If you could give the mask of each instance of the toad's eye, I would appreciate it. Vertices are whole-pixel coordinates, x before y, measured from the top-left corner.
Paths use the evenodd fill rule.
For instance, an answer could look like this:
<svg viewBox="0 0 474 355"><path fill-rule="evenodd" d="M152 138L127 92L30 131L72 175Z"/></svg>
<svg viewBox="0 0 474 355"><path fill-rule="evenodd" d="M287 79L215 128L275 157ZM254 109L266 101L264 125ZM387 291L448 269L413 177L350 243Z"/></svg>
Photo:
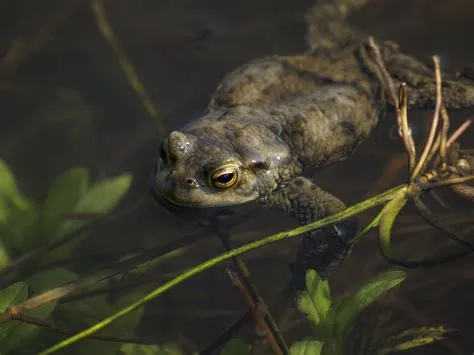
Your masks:
<svg viewBox="0 0 474 355"><path fill-rule="evenodd" d="M223 189L232 187L237 181L238 175L237 169L233 167L222 167L224 168L219 168L213 171L210 177L211 183L215 188Z"/></svg>

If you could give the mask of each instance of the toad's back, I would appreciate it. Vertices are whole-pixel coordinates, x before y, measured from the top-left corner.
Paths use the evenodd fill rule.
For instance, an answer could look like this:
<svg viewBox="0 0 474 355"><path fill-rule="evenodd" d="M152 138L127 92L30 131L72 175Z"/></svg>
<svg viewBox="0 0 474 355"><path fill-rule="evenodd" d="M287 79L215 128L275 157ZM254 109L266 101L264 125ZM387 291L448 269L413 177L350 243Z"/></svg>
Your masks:
<svg viewBox="0 0 474 355"><path fill-rule="evenodd" d="M374 99L374 85L360 68L360 64L352 53L345 53L345 56L304 55L288 57L273 56L256 60L239 68L228 75L220 84L210 103L207 115L189 125L185 130L189 132L209 128L213 126L217 129L231 128L234 132L239 129L253 133L253 139L263 134L262 129L275 135L272 139L281 140L289 146L292 155L302 164L303 168L320 167L340 160L352 151L369 133L378 120L379 110Z"/></svg>

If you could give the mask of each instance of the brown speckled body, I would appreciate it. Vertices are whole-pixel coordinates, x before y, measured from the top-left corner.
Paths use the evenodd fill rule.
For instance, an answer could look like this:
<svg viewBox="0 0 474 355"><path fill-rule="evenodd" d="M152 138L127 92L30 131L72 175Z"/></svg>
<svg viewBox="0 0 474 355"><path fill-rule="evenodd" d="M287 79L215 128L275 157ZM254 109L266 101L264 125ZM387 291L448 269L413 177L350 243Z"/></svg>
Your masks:
<svg viewBox="0 0 474 355"><path fill-rule="evenodd" d="M345 205L334 196L322 190L309 180L300 176L306 168L320 168L339 161L348 155L366 138L383 115L387 106L385 90L378 79L366 37L350 29L344 20L351 11L365 4L368 0L336 0L315 5L307 15L309 53L292 56L271 56L255 60L238 68L225 77L216 90L204 115L178 131L173 132L163 141L158 161L154 190L158 195L175 204L199 207L227 206L257 200L271 207L288 212L301 223L307 223L343 209ZM324 276L341 261L349 249L344 240L353 236L357 228L353 220L328 229L310 233L304 237L293 272L298 276L294 286L301 289L305 271L309 268L315 269ZM434 106L435 89L432 71L420 62L401 53L394 43L379 41L387 67L396 81L406 81L410 89L410 106L422 108ZM443 93L445 106L449 108L466 107L474 104L474 89L470 77L463 77L456 81L444 79ZM221 176L222 182L215 182L216 176Z"/></svg>
<svg viewBox="0 0 474 355"><path fill-rule="evenodd" d="M275 56L259 59L243 66L228 75L221 83L212 98L205 116L183 127L180 131L189 142L186 154L167 166L172 167L174 179L163 179L157 188L174 203L204 207L239 203L263 197L285 182L289 181L300 175L305 168L320 168L343 159L366 137L377 122L381 113L375 93L379 85L363 72L355 56L345 56L334 64L334 57L306 54L292 57ZM234 160L240 167L242 176L253 175L240 180L240 184L232 189L221 191L206 190L206 173L228 160ZM195 179L200 188L190 187L179 183L188 179ZM172 154L178 144L168 137L167 148ZM158 174L169 174L164 165Z"/></svg>

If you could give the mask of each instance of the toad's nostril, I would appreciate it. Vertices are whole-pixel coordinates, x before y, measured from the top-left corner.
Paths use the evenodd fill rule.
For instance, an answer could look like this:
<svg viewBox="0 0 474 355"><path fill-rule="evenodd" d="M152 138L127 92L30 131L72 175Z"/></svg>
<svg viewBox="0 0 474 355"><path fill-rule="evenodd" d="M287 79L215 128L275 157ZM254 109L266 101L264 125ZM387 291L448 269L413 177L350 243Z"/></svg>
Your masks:
<svg viewBox="0 0 474 355"><path fill-rule="evenodd" d="M197 188L198 186L198 181L197 183L196 179L192 178L187 178L185 181L188 186L192 188Z"/></svg>

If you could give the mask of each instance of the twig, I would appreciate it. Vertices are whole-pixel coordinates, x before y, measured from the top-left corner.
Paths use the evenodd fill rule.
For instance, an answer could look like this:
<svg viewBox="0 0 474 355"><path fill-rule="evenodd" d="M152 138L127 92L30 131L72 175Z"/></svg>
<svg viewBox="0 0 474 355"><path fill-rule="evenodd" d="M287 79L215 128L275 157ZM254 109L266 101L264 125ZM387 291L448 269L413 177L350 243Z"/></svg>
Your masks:
<svg viewBox="0 0 474 355"><path fill-rule="evenodd" d="M264 319L264 327L266 331L266 336L269 342L276 354L288 354L289 350L283 337L279 330L277 325L269 311L267 306L260 294L257 288L251 280L250 277L250 273L244 261L239 257L234 257L232 260L238 271L240 277L243 281L242 285L254 304L257 305L263 309ZM217 232L223 244L227 251L233 249L231 238L219 228L217 224Z"/></svg>
<svg viewBox="0 0 474 355"><path fill-rule="evenodd" d="M267 323L264 318L266 313L266 304L258 304L254 301L252 296L245 287L237 274L233 271L227 270L229 276L235 286L236 286L243 297L246 305L249 311L252 316L257 327L267 339L270 346L275 354L279 355L283 355L283 352L274 335L272 331ZM288 354L289 352L285 353Z"/></svg>
<svg viewBox="0 0 474 355"><path fill-rule="evenodd" d="M91 0L91 8L94 14L97 25L103 37L108 43L121 67L124 72L127 79L132 88L140 99L144 107L150 118L153 127L158 138L162 138L164 134L164 130L163 125L159 118L158 113L132 65L127 59L108 21L106 11L102 0Z"/></svg>
<svg viewBox="0 0 474 355"><path fill-rule="evenodd" d="M13 320L38 326L49 329L54 332L59 334L68 335L72 335L76 333L76 331L60 327L52 322L36 318L23 315L17 315L11 319ZM126 343L137 344L150 345L157 344L156 340L154 340L147 338L125 338L112 336L102 335L92 335L89 339L113 342Z"/></svg>
<svg viewBox="0 0 474 355"><path fill-rule="evenodd" d="M447 149L448 145L447 142L447 138L449 127L449 123L450 121L448 113L446 109L442 104L441 107L441 111L440 111L442 122L442 127L440 135L440 143L439 154L441 158L442 163L442 167L446 166L447 153Z"/></svg>
<svg viewBox="0 0 474 355"><path fill-rule="evenodd" d="M461 184L469 181L474 180L474 175L468 175L470 176L449 178L449 179L431 183L426 184L424 187L431 189L437 187L450 185L457 184Z"/></svg>
<svg viewBox="0 0 474 355"><path fill-rule="evenodd" d="M434 68L435 68L436 88L436 104L431 127L427 141L423 151L417 164L415 168L412 172L410 180L413 181L417 178L422 170L426 164L427 158L430 151L433 145L435 137L439 119L442 102L441 80L441 74L439 60L438 56L433 56Z"/></svg>
<svg viewBox="0 0 474 355"><path fill-rule="evenodd" d="M371 35L368 40L369 40L369 44L373 51L374 51L376 63L381 72L383 77L385 81L385 85L388 89L389 94L392 101L392 103L395 107L399 107L399 103L395 88L392 79L383 62L382 56L379 47Z"/></svg>
<svg viewBox="0 0 474 355"><path fill-rule="evenodd" d="M369 44L374 52L377 66L381 72L390 96L392 103L395 107L397 115L397 120L406 150L409 157L410 166L414 165L414 162L416 158L415 153L415 146L408 128L406 109L407 111L407 90L406 86L403 82L400 87L400 100L396 93L394 85L391 77L384 64L380 50L373 37L369 37Z"/></svg>
<svg viewBox="0 0 474 355"><path fill-rule="evenodd" d="M472 118L469 118L452 134L447 141L447 145L448 147L460 137L474 121L474 117L470 117Z"/></svg>
<svg viewBox="0 0 474 355"><path fill-rule="evenodd" d="M397 116L399 116L398 123L399 121L399 128L401 131L401 135L403 138L405 146L406 147L409 159L409 171L412 172L415 166L416 162L416 149L411 132L409 129L407 107L408 109L408 100L407 87L406 83L401 83L399 91L399 106L397 110Z"/></svg>

